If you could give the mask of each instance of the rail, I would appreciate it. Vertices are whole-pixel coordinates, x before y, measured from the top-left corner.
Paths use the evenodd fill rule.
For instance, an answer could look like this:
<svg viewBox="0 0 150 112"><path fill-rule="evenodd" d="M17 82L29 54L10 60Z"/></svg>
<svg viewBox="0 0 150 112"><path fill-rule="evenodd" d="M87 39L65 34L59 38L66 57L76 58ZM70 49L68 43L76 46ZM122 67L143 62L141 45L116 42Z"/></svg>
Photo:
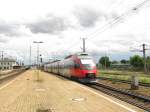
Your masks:
<svg viewBox="0 0 150 112"><path fill-rule="evenodd" d="M0 77L0 82L10 79L16 76L21 74L22 73L26 71L26 69L18 69L20 70L15 70L15 71L10 73L6 75L6 74Z"/></svg>

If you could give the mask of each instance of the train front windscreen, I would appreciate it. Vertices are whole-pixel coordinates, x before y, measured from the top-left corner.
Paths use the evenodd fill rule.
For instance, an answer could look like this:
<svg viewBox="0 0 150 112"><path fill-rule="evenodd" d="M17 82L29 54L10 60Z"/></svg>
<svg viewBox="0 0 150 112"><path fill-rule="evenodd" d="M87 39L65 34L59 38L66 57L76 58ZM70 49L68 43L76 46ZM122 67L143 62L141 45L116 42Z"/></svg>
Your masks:
<svg viewBox="0 0 150 112"><path fill-rule="evenodd" d="M92 59L81 59L81 63L83 68L81 69L89 70L93 70L95 67L96 66Z"/></svg>

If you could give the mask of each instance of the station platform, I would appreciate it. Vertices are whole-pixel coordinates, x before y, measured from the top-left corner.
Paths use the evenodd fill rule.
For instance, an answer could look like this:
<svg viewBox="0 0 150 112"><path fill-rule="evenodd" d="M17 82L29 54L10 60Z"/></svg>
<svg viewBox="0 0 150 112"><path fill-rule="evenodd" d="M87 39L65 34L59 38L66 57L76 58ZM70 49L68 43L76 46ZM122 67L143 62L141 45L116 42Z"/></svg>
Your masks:
<svg viewBox="0 0 150 112"><path fill-rule="evenodd" d="M129 104L112 97L105 94L72 81L70 81L61 77L57 76L47 73L43 72L39 72L39 81L37 81L37 71L33 70L28 70L13 80L2 86L0 86L0 112L143 112L145 111Z"/></svg>

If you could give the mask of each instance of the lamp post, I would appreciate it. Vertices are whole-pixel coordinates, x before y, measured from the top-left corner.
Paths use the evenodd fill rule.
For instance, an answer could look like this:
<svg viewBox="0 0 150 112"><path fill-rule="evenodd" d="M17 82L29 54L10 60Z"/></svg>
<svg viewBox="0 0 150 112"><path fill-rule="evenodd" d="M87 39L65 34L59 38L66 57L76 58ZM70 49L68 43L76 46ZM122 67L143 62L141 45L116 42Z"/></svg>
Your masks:
<svg viewBox="0 0 150 112"><path fill-rule="evenodd" d="M40 41L34 41L32 42L37 44L37 79L39 82L39 44L44 42Z"/></svg>

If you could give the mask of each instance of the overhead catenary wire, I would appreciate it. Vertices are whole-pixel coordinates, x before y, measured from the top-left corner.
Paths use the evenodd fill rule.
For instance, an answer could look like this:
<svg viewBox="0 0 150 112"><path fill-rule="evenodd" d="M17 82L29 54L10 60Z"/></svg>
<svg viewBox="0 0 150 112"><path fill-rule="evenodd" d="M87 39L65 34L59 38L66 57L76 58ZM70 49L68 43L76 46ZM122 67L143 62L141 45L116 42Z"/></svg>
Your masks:
<svg viewBox="0 0 150 112"><path fill-rule="evenodd" d="M116 24L126 17L130 14L135 13L135 11L139 10L139 8L140 8L148 2L150 1L150 0L146 0L144 1L141 3L140 3L126 12L117 17L110 22L103 26L99 29L99 28L90 34L89 35L88 39L89 38L93 38L97 36L98 34L102 33L113 26L114 25ZM91 35L93 36L90 36Z"/></svg>
<svg viewBox="0 0 150 112"><path fill-rule="evenodd" d="M111 22L110 24L107 24L102 27L100 31L98 29L94 32L91 34L89 35L93 35L87 38L92 39L95 37L99 34L102 33L113 26L114 25L118 23L123 19L127 17L129 15L133 13L138 10L140 9L138 8L140 8L146 3L149 1L150 1L150 0L146 0L141 3L132 8L126 12L127 13L122 14L116 18L112 21ZM143 52L143 50L138 50L139 52ZM145 50L147 50L146 48Z"/></svg>
<svg viewBox="0 0 150 112"><path fill-rule="evenodd" d="M111 21L100 28L96 29L95 31L88 35L85 36L89 38L87 39L92 39L101 33L105 32L107 30L113 26L114 25L120 22L124 19L129 15L133 13L136 13L134 12L140 9L138 8L140 8L148 2L150 1L150 0L146 0L138 4L137 5L126 12L115 18ZM76 43L69 47L70 50L74 45L76 45L78 41Z"/></svg>

